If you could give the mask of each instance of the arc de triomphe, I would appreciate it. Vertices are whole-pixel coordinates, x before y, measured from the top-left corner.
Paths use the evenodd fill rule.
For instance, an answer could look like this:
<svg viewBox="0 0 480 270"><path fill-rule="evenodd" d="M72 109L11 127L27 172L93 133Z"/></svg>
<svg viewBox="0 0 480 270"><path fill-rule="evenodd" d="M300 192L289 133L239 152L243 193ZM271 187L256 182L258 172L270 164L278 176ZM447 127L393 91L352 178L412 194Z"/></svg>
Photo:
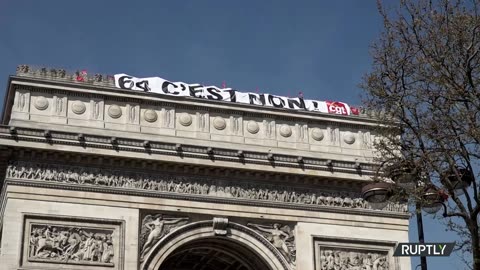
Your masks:
<svg viewBox="0 0 480 270"><path fill-rule="evenodd" d="M149 269L314 270L410 270L410 258L391 256L396 243L408 241L408 215L404 205L390 204L382 210L373 210L360 196L361 187L370 180L374 169L372 162L375 121L365 116L347 116L298 111L122 90L114 87L112 79L96 75L77 81L62 70L33 69L23 65L9 80L0 130L1 232L0 269Z"/></svg>

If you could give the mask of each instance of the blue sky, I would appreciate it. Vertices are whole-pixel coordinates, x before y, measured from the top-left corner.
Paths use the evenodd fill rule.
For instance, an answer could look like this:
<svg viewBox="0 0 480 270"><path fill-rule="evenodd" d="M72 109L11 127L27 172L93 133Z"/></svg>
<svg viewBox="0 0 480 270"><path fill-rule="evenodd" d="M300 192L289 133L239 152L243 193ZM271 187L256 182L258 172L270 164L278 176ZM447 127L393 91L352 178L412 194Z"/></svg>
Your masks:
<svg viewBox="0 0 480 270"><path fill-rule="evenodd" d="M361 91L357 86L370 66L369 46L381 31L381 20L376 11L375 1L344 0L340 1L250 1L191 0L185 1L62 1L58 0L38 1L0 0L0 87L0 97L4 95L8 75L14 74L17 64L28 64L72 70L85 69L90 73L102 73L106 74L125 73L139 77L159 76L169 80L222 86L222 81L241 91L260 91L279 95L292 96L302 91L305 97L310 99L343 101L352 104L360 104ZM437 242L453 241L455 236L445 231L438 221L424 217L426 241ZM455 256L445 258L428 258L429 268L451 270L465 268ZM415 218L411 218L410 242L417 241ZM412 270L418 264L419 260L413 259Z"/></svg>

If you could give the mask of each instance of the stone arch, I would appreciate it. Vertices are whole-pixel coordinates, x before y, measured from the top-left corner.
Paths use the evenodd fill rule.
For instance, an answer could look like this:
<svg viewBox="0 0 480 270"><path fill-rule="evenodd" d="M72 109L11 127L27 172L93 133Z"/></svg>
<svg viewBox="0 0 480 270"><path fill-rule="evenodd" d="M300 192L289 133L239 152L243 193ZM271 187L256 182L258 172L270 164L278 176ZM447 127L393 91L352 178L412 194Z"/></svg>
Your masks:
<svg viewBox="0 0 480 270"><path fill-rule="evenodd" d="M177 250L182 249L191 245L206 241L210 243L208 247L212 247L211 241L218 243L217 248L222 244L226 247L236 245L241 248L237 250L228 251L228 249L223 250L237 258L241 249L248 250L250 254L254 255L268 270L291 270L290 265L276 248L265 238L253 230L241 224L229 222L226 226L226 235L215 235L213 228L213 221L198 221L182 226L171 232L161 239L151 250L146 256L141 265L141 270L158 270L167 259L171 255ZM242 256L249 256L243 253Z"/></svg>

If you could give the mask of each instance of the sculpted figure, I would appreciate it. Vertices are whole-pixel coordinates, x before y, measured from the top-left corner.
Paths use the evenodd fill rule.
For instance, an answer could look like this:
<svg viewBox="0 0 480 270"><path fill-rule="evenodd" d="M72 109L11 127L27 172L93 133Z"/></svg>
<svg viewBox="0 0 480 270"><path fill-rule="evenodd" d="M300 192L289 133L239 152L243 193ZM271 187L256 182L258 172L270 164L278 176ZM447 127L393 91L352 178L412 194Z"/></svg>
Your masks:
<svg viewBox="0 0 480 270"><path fill-rule="evenodd" d="M326 251L326 270L334 270L335 263L334 262L333 251Z"/></svg>
<svg viewBox="0 0 480 270"><path fill-rule="evenodd" d="M168 234L170 230L175 226L171 225L178 225L179 222L188 220L188 218L164 218L162 214L159 214L154 216L148 215L144 218L144 223L142 227L149 231L146 241L143 245L141 252L141 258L143 258L150 250L164 235Z"/></svg>
<svg viewBox="0 0 480 270"><path fill-rule="evenodd" d="M343 201L343 206L345 207L349 207L349 208L353 206L353 200L349 197L345 197Z"/></svg>
<svg viewBox="0 0 480 270"><path fill-rule="evenodd" d="M386 259L386 257L378 257L373 263L373 270L388 270L388 265Z"/></svg>
<svg viewBox="0 0 480 270"><path fill-rule="evenodd" d="M363 263L364 270L373 270L373 267L372 254L368 253L366 257L364 258L362 263Z"/></svg>
<svg viewBox="0 0 480 270"><path fill-rule="evenodd" d="M286 241L292 241L294 237L292 234L292 232L288 226L284 226L282 229L280 224L276 223L272 226L268 226L250 223L246 225L252 227L261 232L266 233L267 238L284 256L289 262L293 263L293 258Z"/></svg>

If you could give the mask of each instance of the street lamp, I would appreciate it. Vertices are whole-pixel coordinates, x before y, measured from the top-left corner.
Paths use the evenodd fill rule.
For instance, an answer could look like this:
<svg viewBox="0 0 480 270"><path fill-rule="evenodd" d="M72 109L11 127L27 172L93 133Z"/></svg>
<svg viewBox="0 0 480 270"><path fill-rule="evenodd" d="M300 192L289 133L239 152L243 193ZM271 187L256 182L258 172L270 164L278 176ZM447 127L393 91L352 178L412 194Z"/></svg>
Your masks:
<svg viewBox="0 0 480 270"><path fill-rule="evenodd" d="M395 183L397 185L407 190L411 190L415 188L417 186L416 181L412 181L412 179L414 179L418 178L418 176L417 171L411 163L404 161L398 166L396 166L392 168L390 168L390 172L388 173L391 178Z"/></svg>
<svg viewBox="0 0 480 270"><path fill-rule="evenodd" d="M408 165L411 163L404 162L398 166L390 169L389 174L395 184L383 182L376 182L365 185L362 189L362 196L370 204L373 209L381 209L387 205L389 200L396 192L395 185L406 191L412 190L419 187L417 179L419 176L414 168ZM423 223L421 210L429 214L435 214L443 207L444 211L443 216L447 216L447 210L446 201L448 196L433 185L427 185L420 196L421 200L416 200L417 225L419 242L424 243ZM464 194L464 190L470 186L473 181L474 177L472 172L465 168L457 167L457 173L451 171L445 175L452 185L454 194L457 196ZM427 263L425 255L420 257L421 263L420 265L422 270L427 270Z"/></svg>
<svg viewBox="0 0 480 270"><path fill-rule="evenodd" d="M452 183L453 189L454 192L456 196L459 196L464 194L464 190L470 186L474 179L473 173L468 169L463 167L456 167L457 172L459 177L457 177L457 175L453 170L449 172L447 176L448 180Z"/></svg>
<svg viewBox="0 0 480 270"><path fill-rule="evenodd" d="M446 199L441 194L439 190L434 186L428 186L424 191L424 192L421 197L423 202L422 201L421 207L423 211L429 214L434 214L438 212L442 207L443 206Z"/></svg>
<svg viewBox="0 0 480 270"><path fill-rule="evenodd" d="M377 182L366 185L362 189L362 196L369 204L373 209L382 209L388 204L388 200L392 193L391 185L387 183L383 182Z"/></svg>

